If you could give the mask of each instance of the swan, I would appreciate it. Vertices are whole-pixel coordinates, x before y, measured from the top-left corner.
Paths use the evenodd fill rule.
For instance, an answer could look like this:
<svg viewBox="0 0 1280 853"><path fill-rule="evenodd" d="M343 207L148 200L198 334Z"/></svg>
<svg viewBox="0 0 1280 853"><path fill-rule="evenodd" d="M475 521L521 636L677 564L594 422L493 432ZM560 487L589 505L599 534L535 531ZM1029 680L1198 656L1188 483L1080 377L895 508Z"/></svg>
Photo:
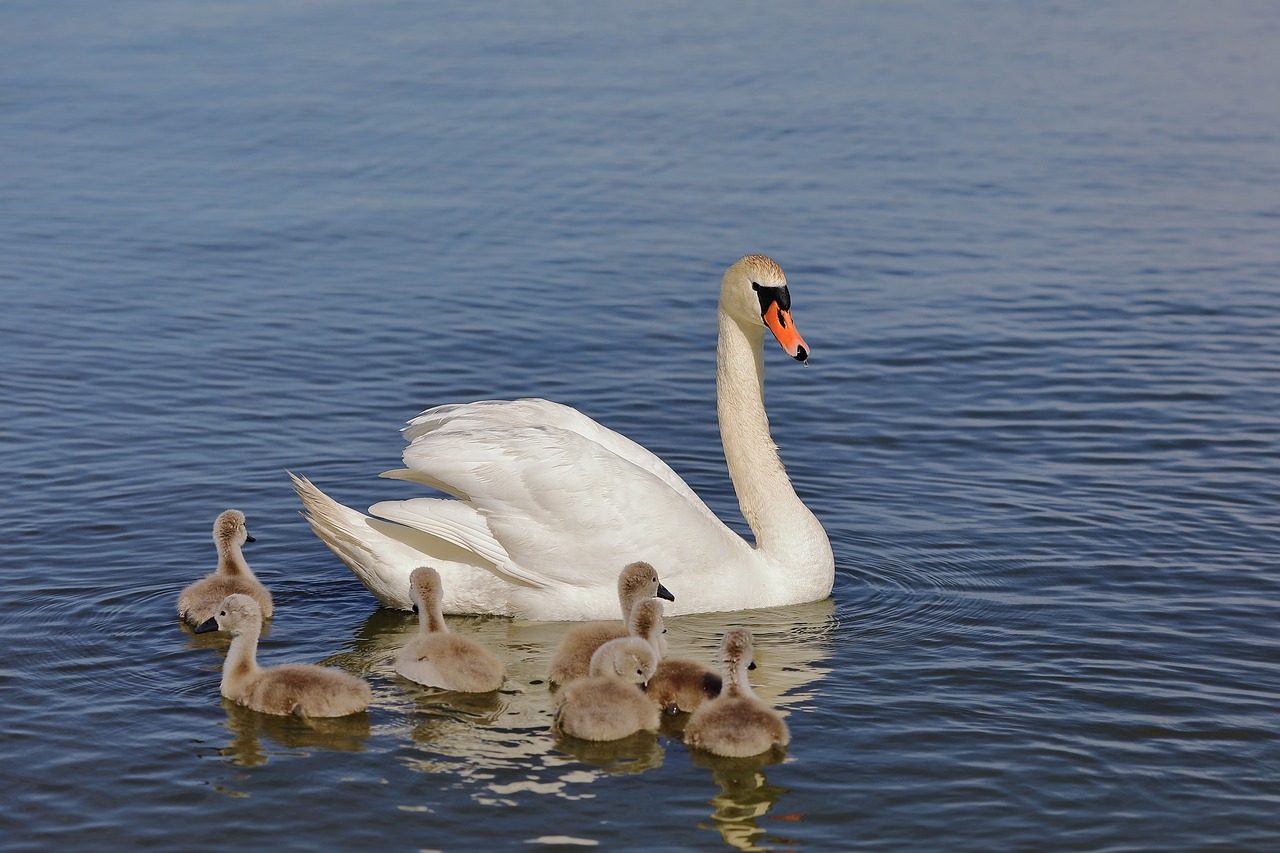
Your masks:
<svg viewBox="0 0 1280 853"><path fill-rule="evenodd" d="M548 679L554 684L563 684L588 673L592 653L607 641L636 633L630 628L636 605L642 601L657 596L673 602L675 597L660 583L657 573L649 563L638 561L625 566L618 578L618 599L625 621L618 620L587 623L571 627L566 633L550 665ZM660 653L665 653L665 639Z"/></svg>
<svg viewBox="0 0 1280 853"><path fill-rule="evenodd" d="M748 683L747 672L753 660L753 638L749 629L738 627L727 630L722 639L720 655L723 685L719 696L697 708L692 714L684 730L684 739L688 746L722 756L739 757L754 756L788 744L790 740L789 730L780 715L757 697Z"/></svg>
<svg viewBox="0 0 1280 853"><path fill-rule="evenodd" d="M614 606L612 567L640 558L652 563L681 595L672 615L781 606L818 600L830 595L834 578L834 553L821 523L796 495L771 437L763 400L763 339L767 327L791 358L807 363L810 350L794 326L785 274L771 258L750 254L735 262L723 275L718 306L717 409L726 462L743 515L754 536L754 546L726 526L665 462L639 445L569 407L539 399L445 405L426 410L405 427L404 469L382 475L436 487L453 498L416 498L378 502L365 515L333 500L307 479L290 473L313 531L385 606L409 609L408 573L429 560L446 580L445 612L502 614L537 621L607 619Z"/></svg>
<svg viewBox="0 0 1280 853"><path fill-rule="evenodd" d="M370 686L363 680L340 670L308 664L291 664L262 668L256 663L256 650L262 622L262 614L256 601L250 596L238 593L226 596L215 615L194 630L198 633L219 630L230 631L232 642L222 669L221 695L252 710L275 715L295 715L303 717L338 717L366 710L371 698Z"/></svg>
<svg viewBox="0 0 1280 853"><path fill-rule="evenodd" d="M243 555L242 548L245 543L256 541L248 532L244 513L235 509L228 509L218 515L213 525L213 537L219 559L216 571L186 587L179 596L177 607L180 618L192 627L198 626L213 616L226 596L235 593L247 594L256 600L264 617L269 618L274 614L271 594L253 573Z"/></svg>
<svg viewBox="0 0 1280 853"><path fill-rule="evenodd" d="M421 630L397 653L396 670L406 678L425 685L460 692L490 692L501 688L506 670L494 655L473 639L450 633L444 621L440 603L442 594L441 578L434 568L420 567L411 574L412 594L418 606Z"/></svg>
<svg viewBox="0 0 1280 853"><path fill-rule="evenodd" d="M626 637L612 640L601 646L592 656L590 674L569 683L558 693L552 728L553 733L595 741L607 741L623 738L642 730L655 731L659 728L659 715L656 707L643 692L642 686L652 674L657 664L657 655L651 644L637 637Z"/></svg>

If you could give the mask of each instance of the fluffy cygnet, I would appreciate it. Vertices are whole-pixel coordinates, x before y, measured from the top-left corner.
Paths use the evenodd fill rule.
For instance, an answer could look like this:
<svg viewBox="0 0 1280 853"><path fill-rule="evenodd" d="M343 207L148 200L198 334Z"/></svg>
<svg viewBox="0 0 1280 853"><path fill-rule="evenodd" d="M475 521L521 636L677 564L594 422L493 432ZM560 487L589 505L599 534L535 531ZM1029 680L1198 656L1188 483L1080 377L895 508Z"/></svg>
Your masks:
<svg viewBox="0 0 1280 853"><path fill-rule="evenodd" d="M602 645L592 656L589 675L575 680L564 686L557 695L556 713L551 729L556 733L594 741L618 740L642 730L656 731L660 722L657 708L645 695L640 686L652 675L657 663L656 653L648 642L633 636L612 640Z"/></svg>
<svg viewBox="0 0 1280 853"><path fill-rule="evenodd" d="M448 690L474 693L494 691L502 686L505 676L504 666L496 657L475 640L449 632L442 613L442 588L440 575L434 568L420 567L412 572L410 578L410 594L419 609L420 631L397 654L396 669L402 676L419 683Z"/></svg>
<svg viewBox="0 0 1280 853"><path fill-rule="evenodd" d="M264 617L269 619L273 614L273 602L269 591L253 574L242 553L242 545L255 541L248 533L244 514L240 510L229 509L218 515L213 527L213 537L219 556L218 568L215 572L190 585L180 594L177 607L181 619L194 627L206 622L220 607L223 600L229 595L237 593L249 595L257 602Z"/></svg>
<svg viewBox="0 0 1280 853"><path fill-rule="evenodd" d="M270 714L309 717L338 717L366 710L372 694L366 681L340 670L307 664L291 664L262 668L256 663L256 651L262 620L260 608L254 599L244 594L233 594L226 597L213 617L195 629L199 633L216 630L230 631L232 642L222 670L221 695L253 710Z"/></svg>
<svg viewBox="0 0 1280 853"><path fill-rule="evenodd" d="M691 712L720 694L723 681L721 675L695 661L684 659L662 659L653 675L649 680L646 691L649 698L665 713L674 714Z"/></svg>
<svg viewBox="0 0 1280 853"><path fill-rule="evenodd" d="M789 731L780 716L753 693L746 675L753 658L753 637L748 629L738 627L726 632L721 643L722 688L719 696L703 704L693 712L684 730L684 739L689 746L723 756L742 757L757 755L776 747L785 747L790 741Z"/></svg>
<svg viewBox="0 0 1280 853"><path fill-rule="evenodd" d="M674 597L659 581L657 573L649 563L638 561L625 566L619 576L618 592L623 621L610 621L592 622L569 628L550 666L548 677L553 684L564 684L588 674L592 654L606 641L630 635L628 625L635 605L642 600L657 597L674 602Z"/></svg>

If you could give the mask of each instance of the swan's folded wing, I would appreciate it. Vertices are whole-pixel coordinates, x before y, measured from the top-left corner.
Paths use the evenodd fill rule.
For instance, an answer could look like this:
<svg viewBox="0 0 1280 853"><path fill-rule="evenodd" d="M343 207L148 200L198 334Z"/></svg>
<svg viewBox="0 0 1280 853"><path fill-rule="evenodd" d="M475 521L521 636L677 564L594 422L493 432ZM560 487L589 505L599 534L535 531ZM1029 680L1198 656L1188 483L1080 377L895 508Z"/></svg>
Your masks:
<svg viewBox="0 0 1280 853"><path fill-rule="evenodd" d="M525 398L516 400L488 400L465 404L449 404L428 409L410 421L402 432L407 441L412 442L432 432L443 431L465 431L547 426L570 431L591 441L620 458L628 461L662 481L694 507L711 519L717 518L700 498L667 463L646 448L623 435L602 425L572 407L539 398Z"/></svg>
<svg viewBox="0 0 1280 853"><path fill-rule="evenodd" d="M546 426L458 431L455 425L417 435L403 455L407 466L468 496L475 517L459 525L456 518L437 517L428 522L404 512L396 520L460 543L486 548L485 554L504 552L507 559L494 562L500 572L525 583L543 586L613 583L622 565L635 560L647 560L663 571L686 564L735 559L747 545L697 501L696 505L662 478L575 431ZM428 507L425 502L414 507L413 513ZM475 519L482 520L487 532L479 528Z"/></svg>
<svg viewBox="0 0 1280 853"><path fill-rule="evenodd" d="M370 514L440 538L483 558L499 570L512 561L500 543L494 539L483 518L469 505L461 501L436 498L417 498L408 500L382 501L369 508ZM518 577L508 577L512 581L521 582Z"/></svg>

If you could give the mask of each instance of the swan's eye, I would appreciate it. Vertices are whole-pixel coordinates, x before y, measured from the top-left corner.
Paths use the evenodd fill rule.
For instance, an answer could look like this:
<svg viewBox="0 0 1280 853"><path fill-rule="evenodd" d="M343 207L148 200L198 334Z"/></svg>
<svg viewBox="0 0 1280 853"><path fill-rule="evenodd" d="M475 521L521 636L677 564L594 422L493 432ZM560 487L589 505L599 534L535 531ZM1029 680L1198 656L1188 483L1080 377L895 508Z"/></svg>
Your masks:
<svg viewBox="0 0 1280 853"><path fill-rule="evenodd" d="M759 283L753 281L752 284L753 291L759 291L760 287Z"/></svg>
<svg viewBox="0 0 1280 853"><path fill-rule="evenodd" d="M220 611L219 615L222 616L226 616L227 614L225 610L221 611Z"/></svg>

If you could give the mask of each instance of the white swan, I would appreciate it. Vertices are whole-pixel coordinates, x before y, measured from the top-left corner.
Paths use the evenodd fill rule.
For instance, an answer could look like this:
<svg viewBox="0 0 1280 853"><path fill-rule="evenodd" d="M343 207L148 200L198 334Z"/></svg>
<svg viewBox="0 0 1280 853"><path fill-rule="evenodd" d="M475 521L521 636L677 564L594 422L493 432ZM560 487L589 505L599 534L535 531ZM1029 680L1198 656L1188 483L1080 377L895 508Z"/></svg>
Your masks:
<svg viewBox="0 0 1280 853"><path fill-rule="evenodd" d="M768 327L791 357L805 362L810 351L791 321L789 294L783 272L770 258L750 254L732 265L723 276L718 309L717 393L720 428L727 463L743 515L755 536L755 547L724 525L678 476L654 454L573 409L543 400L492 401L429 408L403 430L409 444L402 457L408 469L383 475L427 484L455 497L383 501L369 508L375 519L333 501L305 478L292 477L312 528L385 606L410 609L408 574L424 562L435 566L445 580L447 613L493 613L539 620L607 619L616 609L616 567L640 559L653 564L677 596L672 615L788 605L826 598L833 587L834 559L826 531L794 492L770 434L763 398L763 338Z"/></svg>

